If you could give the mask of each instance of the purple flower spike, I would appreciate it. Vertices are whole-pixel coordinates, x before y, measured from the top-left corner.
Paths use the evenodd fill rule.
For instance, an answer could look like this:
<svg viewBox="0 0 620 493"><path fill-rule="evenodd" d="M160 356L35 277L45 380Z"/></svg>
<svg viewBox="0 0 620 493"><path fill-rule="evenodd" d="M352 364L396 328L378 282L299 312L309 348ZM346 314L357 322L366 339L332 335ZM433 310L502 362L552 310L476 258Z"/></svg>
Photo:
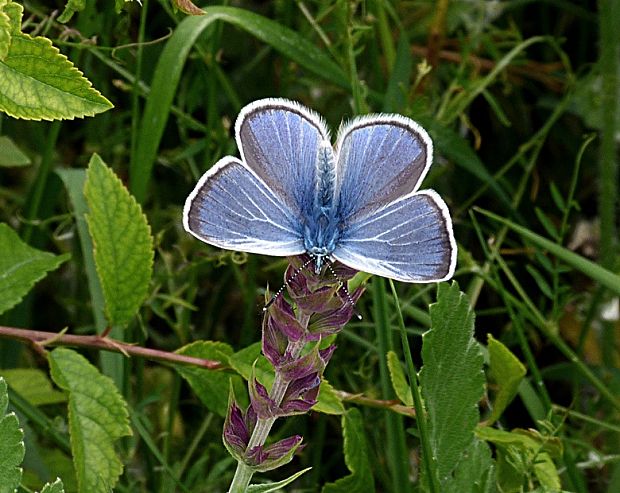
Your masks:
<svg viewBox="0 0 620 493"><path fill-rule="evenodd" d="M321 380L319 373L315 373L294 381L289 384L281 405L281 412L283 416L288 416L296 414L303 414L307 412L316 404Z"/></svg>
<svg viewBox="0 0 620 493"><path fill-rule="evenodd" d="M249 384L249 390L252 408L256 410L257 418L264 419L268 419L280 415L280 409L273 399L270 398L266 388L255 378L251 378Z"/></svg>
<svg viewBox="0 0 620 493"><path fill-rule="evenodd" d="M317 373L322 374L326 364L318 348L318 344L316 344L312 350L306 354L298 358L284 364L276 369L282 374L284 379L289 382L306 376L312 373Z"/></svg>
<svg viewBox="0 0 620 493"><path fill-rule="evenodd" d="M268 446L264 446L260 445L252 449L248 454L245 462L258 472L265 472L276 468L290 462L295 452L301 449L301 443L303 439L300 435L296 435L277 442Z"/></svg>
<svg viewBox="0 0 620 493"><path fill-rule="evenodd" d="M245 413L238 406L234 400L231 400L223 429L223 442L230 454L238 460L243 460L250 437L257 421L257 417L251 405L248 408Z"/></svg>

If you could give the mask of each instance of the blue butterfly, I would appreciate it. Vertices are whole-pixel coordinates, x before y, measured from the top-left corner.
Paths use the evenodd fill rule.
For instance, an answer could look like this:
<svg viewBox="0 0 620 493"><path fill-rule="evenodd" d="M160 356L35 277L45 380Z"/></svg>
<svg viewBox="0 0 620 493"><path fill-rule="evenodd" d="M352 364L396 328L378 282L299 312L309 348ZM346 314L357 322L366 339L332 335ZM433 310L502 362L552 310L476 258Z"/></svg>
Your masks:
<svg viewBox="0 0 620 493"><path fill-rule="evenodd" d="M369 115L356 118L340 127L335 148L331 143L328 129L322 118L311 110L295 102L283 99L264 99L252 103L243 108L235 124L236 139L241 158L225 156L203 175L185 203L183 218L185 229L202 241L226 249L276 256L288 256L306 253L313 257L317 274L326 260L336 260L354 269L406 282L430 282L446 280L454 274L457 250L449 211L444 201L432 190L418 190L432 162L433 146L427 132L412 120L399 115Z"/></svg>

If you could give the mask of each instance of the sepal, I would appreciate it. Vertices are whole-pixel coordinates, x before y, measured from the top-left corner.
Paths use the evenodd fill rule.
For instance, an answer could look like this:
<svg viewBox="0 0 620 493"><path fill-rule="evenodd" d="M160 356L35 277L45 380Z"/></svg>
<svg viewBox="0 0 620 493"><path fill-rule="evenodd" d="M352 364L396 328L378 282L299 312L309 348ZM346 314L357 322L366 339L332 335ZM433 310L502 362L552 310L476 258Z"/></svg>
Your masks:
<svg viewBox="0 0 620 493"><path fill-rule="evenodd" d="M299 434L291 437L284 439L267 446L258 446L253 448L248 454L245 463L254 470L258 472L266 472L277 468L291 461L294 455L302 446L301 444L303 439Z"/></svg>

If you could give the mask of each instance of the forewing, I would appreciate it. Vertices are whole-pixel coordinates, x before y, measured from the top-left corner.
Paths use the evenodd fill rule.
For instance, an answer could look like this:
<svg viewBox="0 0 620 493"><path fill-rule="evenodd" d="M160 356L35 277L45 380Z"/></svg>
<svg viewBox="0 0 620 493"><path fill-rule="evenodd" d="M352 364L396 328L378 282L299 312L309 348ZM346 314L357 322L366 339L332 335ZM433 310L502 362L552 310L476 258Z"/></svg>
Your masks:
<svg viewBox="0 0 620 493"><path fill-rule="evenodd" d="M237 158L226 157L221 160L202 177L186 201L184 209L184 226L186 230L204 242L226 249L277 256L285 256L303 253L304 249L298 219L263 182L245 167Z"/></svg>
<svg viewBox="0 0 620 493"><path fill-rule="evenodd" d="M456 262L456 247L448 208L441 198L432 190L425 190L407 196L365 217L353 216L352 222L344 224L341 238L333 255L337 260L354 269L406 282L429 282L445 280L453 275Z"/></svg>
<svg viewBox="0 0 620 493"><path fill-rule="evenodd" d="M368 214L418 189L431 164L433 152L432 141L424 129L408 118L398 115L371 115L357 118L342 127L339 133L336 149L337 160L336 171L337 200L340 216L345 219L354 214Z"/></svg>
<svg viewBox="0 0 620 493"><path fill-rule="evenodd" d="M253 172L264 181L267 185L289 208L300 216L307 215L308 208L314 204L316 177L317 157L321 143L325 141L329 142L329 135L325 125L318 115L297 103L282 99L266 99L254 102L243 109L236 122L236 136L242 159Z"/></svg>

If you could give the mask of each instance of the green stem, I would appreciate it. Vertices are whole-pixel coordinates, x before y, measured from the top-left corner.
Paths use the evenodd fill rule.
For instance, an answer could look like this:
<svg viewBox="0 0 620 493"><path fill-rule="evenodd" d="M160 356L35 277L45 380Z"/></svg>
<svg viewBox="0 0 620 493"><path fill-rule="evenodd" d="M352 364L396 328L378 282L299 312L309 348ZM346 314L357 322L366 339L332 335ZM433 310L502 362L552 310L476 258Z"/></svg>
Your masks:
<svg viewBox="0 0 620 493"><path fill-rule="evenodd" d="M24 215L29 222L24 226L22 237L26 243L29 243L32 237L33 231L32 221L38 216L43 196L52 168L54 153L62 122L56 121L50 125L50 130L47 137L42 157L41 164L37 173L37 177L32 189L28 202L28 206Z"/></svg>
<svg viewBox="0 0 620 493"><path fill-rule="evenodd" d="M384 279L376 276L372 280L373 307L379 360L380 382L383 400L393 398L393 392L388 371L386 354L392 347L392 338L388 313L388 305ZM386 430L385 443L388 464L392 481L391 491L404 493L411 491L408 466L407 451L404 435L404 423L402 417L389 413L385 413L385 426Z"/></svg>
<svg viewBox="0 0 620 493"><path fill-rule="evenodd" d="M408 339L401 308L393 281L389 280L390 285L396 309L403 351L405 359L408 376L416 413L416 423L420 437L422 452L422 460L427 473L429 490L432 493L437 493L441 490L436 472L434 457L432 450L426 417L426 413L423 407L421 393L418 384L417 375L411 354L411 350Z"/></svg>

